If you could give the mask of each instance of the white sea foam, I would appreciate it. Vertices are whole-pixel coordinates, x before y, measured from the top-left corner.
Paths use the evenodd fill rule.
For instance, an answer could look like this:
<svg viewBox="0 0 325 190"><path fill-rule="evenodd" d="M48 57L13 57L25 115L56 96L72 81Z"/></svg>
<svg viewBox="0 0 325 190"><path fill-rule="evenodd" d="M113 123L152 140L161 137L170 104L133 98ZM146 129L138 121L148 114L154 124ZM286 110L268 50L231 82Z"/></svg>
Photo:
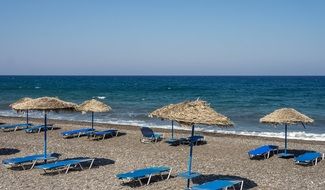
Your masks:
<svg viewBox="0 0 325 190"><path fill-rule="evenodd" d="M284 132L267 132L245 131L225 130L221 130L217 128L211 127L206 128L200 127L196 127L196 131L210 132L213 133L229 134L249 136L270 137L280 138L284 138ZM170 124L163 125L144 121L140 120L126 120L116 119L114 120L95 118L95 122L100 123L105 123L123 125L131 125L143 127L144 126L155 128L172 129ZM312 133L308 133L303 131L292 131L288 133L288 139L306 140L315 141L325 141L325 133L321 134ZM89 119L83 119L86 117L81 117L80 115L77 117L73 115L67 116L63 116L54 114L49 116L51 119L55 119L75 121L85 121L89 122ZM0 111L0 116L5 116L26 117L22 114L17 115L15 112L9 111ZM34 118L42 118L43 114L40 112L34 112L29 115ZM174 129L191 130L190 128L184 128L174 124Z"/></svg>
<svg viewBox="0 0 325 190"><path fill-rule="evenodd" d="M35 86L35 89L40 89L40 87L39 86Z"/></svg>
<svg viewBox="0 0 325 190"><path fill-rule="evenodd" d="M106 99L106 97L104 96L97 96L98 99Z"/></svg>

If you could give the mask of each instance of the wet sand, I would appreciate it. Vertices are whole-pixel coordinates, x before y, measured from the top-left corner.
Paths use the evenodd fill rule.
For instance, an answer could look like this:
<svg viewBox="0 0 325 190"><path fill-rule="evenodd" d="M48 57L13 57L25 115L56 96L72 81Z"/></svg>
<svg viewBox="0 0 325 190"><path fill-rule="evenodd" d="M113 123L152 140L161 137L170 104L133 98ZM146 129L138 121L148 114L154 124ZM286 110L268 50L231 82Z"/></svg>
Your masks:
<svg viewBox="0 0 325 190"><path fill-rule="evenodd" d="M54 123L58 129L48 132L48 152L55 152L61 154L60 159L80 157L96 158L93 168L89 170L74 169L67 174L54 172L46 175L42 170L35 169L31 170L16 170L8 169L3 166L0 167L1 172L0 177L1 181L0 189L101 189L179 189L183 189L186 185L186 180L176 176L180 172L186 171L187 159L189 152L189 146L185 145L173 147L163 142L145 144L140 142L141 134L138 126L128 126L101 124L96 124L96 129L115 128L121 132L120 136L106 139L102 141L91 140L86 137L63 139L59 133L66 130L77 129L91 124L84 122L61 121L53 120L49 123ZM217 134L205 134L207 144L194 146L193 170L204 175L193 180L194 185L220 178L232 178L244 180L244 189L325 189L325 159L315 166L304 166L296 165L292 159L280 159L276 155L266 160L249 160L247 151L263 144L274 144L283 149L283 139ZM43 132L34 134L28 134L22 130L14 132L0 132L0 160L43 152ZM161 180L160 177L155 177L150 185L140 187L138 183L131 183L123 184L114 175L139 168L151 166L164 166L173 167L171 180ZM325 142L289 140L289 149L297 154L310 150L325 152ZM7 123L15 123L24 121L23 118L0 117L0 122ZM175 133L177 137L187 137L190 132L179 130ZM165 137L170 138L170 130L153 129L163 133ZM43 123L38 119L30 119L34 123Z"/></svg>

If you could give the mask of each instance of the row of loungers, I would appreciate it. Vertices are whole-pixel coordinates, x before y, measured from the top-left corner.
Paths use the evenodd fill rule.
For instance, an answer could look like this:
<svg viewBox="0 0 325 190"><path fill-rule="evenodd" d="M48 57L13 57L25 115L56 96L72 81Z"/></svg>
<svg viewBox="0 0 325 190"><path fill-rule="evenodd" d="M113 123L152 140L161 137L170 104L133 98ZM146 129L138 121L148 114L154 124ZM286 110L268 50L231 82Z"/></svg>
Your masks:
<svg viewBox="0 0 325 190"><path fill-rule="evenodd" d="M124 182L127 181L138 181L142 187L144 181L142 180L147 179L146 185L149 185L152 177L155 175L160 175L160 176L163 181L163 174L166 173L167 175L166 179L169 179L171 174L172 168L165 166L161 166L157 167L151 167L135 170L129 172L117 174L116 177ZM243 188L243 181L241 180L227 179L219 179L212 181L208 182L198 185L191 187L191 190L212 190L223 189L227 189L231 187L235 189L236 186L240 187L238 189L242 190Z"/></svg>
<svg viewBox="0 0 325 190"><path fill-rule="evenodd" d="M109 136L110 137L118 136L118 130L114 129L110 129L102 131L97 131L91 128L84 128L80 129L67 131L62 132L61 135L65 138L77 137L79 138L81 136L86 136L89 138L95 139L98 140L102 139L103 140L107 137Z"/></svg>
<svg viewBox="0 0 325 190"><path fill-rule="evenodd" d="M194 145L198 145L200 143L206 143L206 142L203 135L194 135L193 137L181 138L172 138L165 141L167 143L171 145L172 146L183 145L193 143ZM153 142L157 142L163 139L163 134L154 132L151 128L147 127L141 127L140 129L143 136L140 141L144 143Z"/></svg>
<svg viewBox="0 0 325 190"><path fill-rule="evenodd" d="M255 158L259 158L264 157L262 158L267 159L269 158L271 154L278 154L279 151L278 146L274 145L264 145L249 151L248 154L251 159ZM324 159L324 153L322 154L318 152L307 152L305 153L300 155L294 158L294 160L296 164L307 165L317 165L317 164L319 161Z"/></svg>
<svg viewBox="0 0 325 190"><path fill-rule="evenodd" d="M43 155L33 155L22 157L13 158L1 161L7 167L21 167L25 170L28 163L33 165L28 169L39 169L44 170L45 174L49 171L58 171L63 170L66 175L70 169L78 167L82 170L84 169L81 163L89 163L88 169L91 169L93 165L95 159L90 158L80 159L73 159L59 160L55 153L48 154L46 160ZM146 185L149 185L152 177L156 175L160 175L161 179L164 180L163 174L166 173L167 175L166 179L170 179L172 168L165 166L160 166L158 167L151 167L139 169L124 173L117 174L116 177L124 182L127 181L138 181L142 187L143 183L142 179L143 180L147 178ZM243 187L243 181L228 179L230 180L217 180L209 182L194 186L190 189L195 190L209 190L222 189L235 186L239 184L241 190ZM50 163L40 164L36 166L35 164L40 161L46 161L44 160L50 161Z"/></svg>
<svg viewBox="0 0 325 190"><path fill-rule="evenodd" d="M95 159L85 158L87 159L74 159L58 160L58 154L54 153L49 153L45 159L44 154L41 154L31 155L23 157L19 157L3 160L2 163L5 167L9 168L20 167L25 170L27 169L34 169L32 168L40 169L44 170L45 174L48 171L57 171L61 169L65 170L65 173L68 173L69 169L77 167L83 168L81 164L81 163L90 162L89 169L91 168ZM35 165L40 162L44 162L46 161L50 163L40 164L36 166ZM31 167L27 168L27 166Z"/></svg>
<svg viewBox="0 0 325 190"><path fill-rule="evenodd" d="M0 129L4 131L10 131L25 130L26 133L39 133L44 130L45 126L46 125L34 125L30 123L28 124L24 123L22 124L6 124L0 125ZM46 129L53 130L53 124L48 124Z"/></svg>
<svg viewBox="0 0 325 190"><path fill-rule="evenodd" d="M0 125L0 129L4 131L15 131L19 129L25 129L34 125L30 123L29 124L25 123L20 123L22 124L4 124Z"/></svg>

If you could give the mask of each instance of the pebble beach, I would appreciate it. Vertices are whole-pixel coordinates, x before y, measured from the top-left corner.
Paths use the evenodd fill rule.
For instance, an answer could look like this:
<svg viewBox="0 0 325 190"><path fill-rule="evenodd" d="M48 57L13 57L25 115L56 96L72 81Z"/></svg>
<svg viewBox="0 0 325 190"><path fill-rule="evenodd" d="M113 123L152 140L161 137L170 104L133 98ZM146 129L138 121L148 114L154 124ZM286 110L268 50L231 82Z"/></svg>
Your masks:
<svg viewBox="0 0 325 190"><path fill-rule="evenodd" d="M163 142L145 144L140 142L142 136L138 126L99 124L94 125L98 131L110 128L119 129L120 136L98 141L89 139L85 137L64 139L60 134L62 131L80 128L91 125L86 122L80 122L57 120L49 120L55 127L54 131L48 131L48 151L60 154L60 159L81 157L96 158L93 167L88 170L72 169L67 174L55 172L45 174L42 170L36 169L29 170L11 169L1 166L0 178L1 180L0 189L101 189L109 189L113 190L124 189L139 189L143 190L156 189L184 189L187 182L176 174L186 171L189 145L182 145L173 147ZM194 147L193 170L202 174L201 176L192 180L194 185L221 178L232 178L244 181L244 189L325 189L325 159L314 166L303 166L295 164L293 159L280 159L275 155L265 160L250 160L246 152L264 144L276 144L282 149L284 144L283 139L204 133L207 144L200 145ZM0 160L43 152L43 132L39 133L28 134L23 130L12 132L1 132L0 139ZM151 183L147 186L140 186L138 182L124 183L116 178L116 174L150 166L168 166L172 168L172 174L170 180L161 180L159 176L153 178ZM313 141L289 140L289 150L296 154L300 154L307 150L312 150L325 153L325 142ZM0 117L0 123L12 123L23 122L24 118ZM176 137L185 137L189 135L188 131L177 130ZM159 129L153 130L163 133L165 138L170 138L170 130ZM42 123L42 119L32 119L33 124Z"/></svg>

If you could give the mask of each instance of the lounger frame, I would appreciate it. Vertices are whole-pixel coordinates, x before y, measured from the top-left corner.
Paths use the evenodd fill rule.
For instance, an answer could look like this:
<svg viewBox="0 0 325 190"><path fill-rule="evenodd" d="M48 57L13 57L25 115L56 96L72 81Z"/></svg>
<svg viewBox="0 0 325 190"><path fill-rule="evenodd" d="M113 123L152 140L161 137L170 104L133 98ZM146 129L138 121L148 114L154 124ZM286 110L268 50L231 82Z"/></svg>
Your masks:
<svg viewBox="0 0 325 190"><path fill-rule="evenodd" d="M248 153L250 159L251 159L258 156L263 156L265 160L266 159L270 158L271 153L273 153L274 155L275 151L277 155L279 152L279 147L278 146L274 146L276 147L272 149L271 150L264 154L252 155ZM259 146L258 148L260 148Z"/></svg>
<svg viewBox="0 0 325 190"><path fill-rule="evenodd" d="M114 130L113 129L111 133L101 134L103 135L97 135L96 132L90 133L89 132L88 138L92 137L94 140L101 140L99 139L103 140L107 137L105 136L109 136L111 137L118 136L118 132L119 134L118 130ZM113 131L115 132L115 135L114 134L113 136ZM100 132L102 131L97 131Z"/></svg>
<svg viewBox="0 0 325 190"><path fill-rule="evenodd" d="M143 176L145 177L134 178L130 178L122 179L122 181L123 183L133 181L138 181L142 187L144 185L142 181L141 180L148 178L148 180L146 184L147 185L149 185L152 177L154 176L152 175L156 175L159 174L161 178L161 180L164 180L163 175L163 174L167 172L168 171L162 171L164 172L154 173L149 175ZM168 180L170 178L172 170L172 168L170 168L168 172L168 177L167 175L166 180Z"/></svg>
<svg viewBox="0 0 325 190"><path fill-rule="evenodd" d="M317 165L319 161L317 160L321 160L320 161L325 159L325 153L321 153L321 157L318 157L314 159L309 162L305 162L295 161L296 164L298 164L309 165L307 164Z"/></svg>
<svg viewBox="0 0 325 190"><path fill-rule="evenodd" d="M35 132L37 129L37 133L39 133L46 127L43 125L39 125L41 126L34 126L30 128L25 129L25 132L28 133L35 133L34 130L35 128ZM54 127L53 124L49 124L51 125L47 125L47 130L49 130L53 131ZM31 130L33 131L28 131Z"/></svg>
<svg viewBox="0 0 325 190"><path fill-rule="evenodd" d="M51 161L55 161L59 158L57 157L49 156L51 157L47 157L45 160L45 158L41 158L33 160L34 161L25 162L17 164L3 164L4 166L8 168L17 167L22 167L24 171L25 170L29 169L30 170L34 168L36 164L40 161L46 161L44 160ZM30 168L26 168L25 165L28 163L32 163L32 164Z"/></svg>
<svg viewBox="0 0 325 190"><path fill-rule="evenodd" d="M67 174L68 172L71 168L75 168L79 166L82 169L80 170L84 170L84 169L81 164L82 163L91 161L89 162L91 162L88 168L89 169L91 169L93 165L95 159L93 158L91 159L83 159L80 161L76 163L69 164L67 165L54 168L48 169L43 169L44 173L50 173L47 171L55 171L55 170L59 172L60 174L60 169L62 169L66 168L64 173Z"/></svg>
<svg viewBox="0 0 325 190"><path fill-rule="evenodd" d="M235 190L235 186L240 183L240 190L244 189L243 188L244 181L242 180L234 180L231 179L228 181L232 181L237 182L237 183L233 185L227 186L224 187L223 190L227 190L227 189L232 187L233 189L234 190ZM229 180L227 179L219 179L222 180ZM196 189L195 186L194 189ZM208 189L206 190L211 190L209 189ZM218 181L217 179L216 181ZM207 183L209 183L208 181ZM201 185L203 185L202 183Z"/></svg>

